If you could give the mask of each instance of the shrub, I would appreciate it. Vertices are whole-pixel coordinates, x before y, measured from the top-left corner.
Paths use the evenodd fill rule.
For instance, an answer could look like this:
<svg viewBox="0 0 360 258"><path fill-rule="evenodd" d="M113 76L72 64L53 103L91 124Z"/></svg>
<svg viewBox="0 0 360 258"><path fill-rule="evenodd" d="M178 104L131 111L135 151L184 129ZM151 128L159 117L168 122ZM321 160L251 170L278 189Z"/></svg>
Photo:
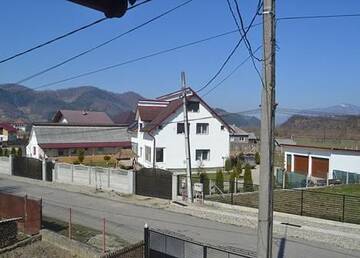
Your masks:
<svg viewBox="0 0 360 258"><path fill-rule="evenodd" d="M229 188L230 193L234 193L235 185L235 178L237 178L237 173L235 169L234 171L230 173L229 183L230 183L229 187L230 189Z"/></svg>
<svg viewBox="0 0 360 258"><path fill-rule="evenodd" d="M13 156L17 155L15 154L17 153L15 148L13 148L15 147L11 148L11 150L10 154Z"/></svg>
<svg viewBox="0 0 360 258"><path fill-rule="evenodd" d="M3 153L3 156L9 156L9 152L8 149L5 149Z"/></svg>
<svg viewBox="0 0 360 258"><path fill-rule="evenodd" d="M80 149L78 152L78 160L80 164L83 163L85 156L85 150L84 149Z"/></svg>
<svg viewBox="0 0 360 258"><path fill-rule="evenodd" d="M255 189L253 189L253 184L251 171L251 167L247 164L246 163L244 174L244 191L247 192L251 192Z"/></svg>
<svg viewBox="0 0 360 258"><path fill-rule="evenodd" d="M256 152L255 156L255 160L256 164L260 164L260 156L259 152Z"/></svg>
<svg viewBox="0 0 360 258"><path fill-rule="evenodd" d="M223 193L224 189L224 177L223 172L222 170L218 170L216 173L215 183L217 187L216 191L218 192L216 193L220 193L219 190L217 190L220 189Z"/></svg>
<svg viewBox="0 0 360 258"><path fill-rule="evenodd" d="M0 156L3 156L3 150L4 149L0 148Z"/></svg>
<svg viewBox="0 0 360 258"><path fill-rule="evenodd" d="M103 158L104 160L107 164L108 166L110 159L111 161L111 156L107 155L106 154Z"/></svg>
<svg viewBox="0 0 360 258"><path fill-rule="evenodd" d="M20 148L18 148L16 156L17 155L18 157L22 157L22 149Z"/></svg>
<svg viewBox="0 0 360 258"><path fill-rule="evenodd" d="M203 190L204 194L209 194L209 180L208 176L206 172L201 172L199 175L199 180L201 184L202 182L203 186Z"/></svg>
<svg viewBox="0 0 360 258"><path fill-rule="evenodd" d="M243 166L241 161L238 161L237 163L234 172L235 170L235 175L238 179L242 173L242 166Z"/></svg>
<svg viewBox="0 0 360 258"><path fill-rule="evenodd" d="M232 167L232 162L230 158L227 158L225 161L225 171L229 171L227 172L231 171Z"/></svg>

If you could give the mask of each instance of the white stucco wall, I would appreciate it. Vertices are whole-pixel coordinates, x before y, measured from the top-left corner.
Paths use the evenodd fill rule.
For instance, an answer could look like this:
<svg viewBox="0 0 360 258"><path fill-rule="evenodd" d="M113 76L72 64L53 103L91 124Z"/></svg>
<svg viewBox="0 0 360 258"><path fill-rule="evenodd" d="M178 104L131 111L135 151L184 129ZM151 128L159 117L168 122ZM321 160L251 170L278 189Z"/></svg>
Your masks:
<svg viewBox="0 0 360 258"><path fill-rule="evenodd" d="M308 170L309 172L308 176L311 176L312 172L312 166L311 162L313 157L320 158L324 158L329 159L329 171L328 178L331 179L333 178L333 170L337 170L360 174L360 152L354 151L346 151L338 150L322 149L299 147L284 147L284 158L285 170L287 167L287 156L288 154L292 156L292 166L291 171L294 171L294 155L307 156L309 157L309 166Z"/></svg>
<svg viewBox="0 0 360 258"><path fill-rule="evenodd" d="M223 157L228 157L230 145L229 138L229 131L225 126L224 130L221 130L222 123L212 116L212 115L204 106L200 104L199 112L189 112L188 115L190 126L191 163L194 170L199 166L199 162L196 159L196 149L210 149L210 159L207 161L203 161L203 168L213 168L222 167L224 161ZM176 112L163 122L161 130L154 130L152 133L156 140L156 148L164 148L164 162L156 163L156 167L167 169L186 169L185 158L185 141L184 134L177 134L177 122L184 122L182 108L179 108ZM133 138L132 141L138 143L138 155L140 155L140 148L142 147L142 155L138 157L138 162L147 167L152 167L152 162L145 161L145 146L151 147L153 159L153 139L146 133L139 132L137 138ZM208 123L209 127L208 134L196 134L196 123ZM210 118L201 119L208 116ZM191 121L199 118L200 120Z"/></svg>
<svg viewBox="0 0 360 258"><path fill-rule="evenodd" d="M345 153L337 152L336 153L332 153L331 158L331 171L334 170L340 170L360 174L360 153L356 154L354 153L351 155Z"/></svg>
<svg viewBox="0 0 360 258"><path fill-rule="evenodd" d="M35 132L32 129L30 136L28 145L26 147L26 156L29 157L33 158L40 159L40 157L44 157L44 151L39 147ZM36 153L34 156L33 152L33 148L35 147L36 149Z"/></svg>

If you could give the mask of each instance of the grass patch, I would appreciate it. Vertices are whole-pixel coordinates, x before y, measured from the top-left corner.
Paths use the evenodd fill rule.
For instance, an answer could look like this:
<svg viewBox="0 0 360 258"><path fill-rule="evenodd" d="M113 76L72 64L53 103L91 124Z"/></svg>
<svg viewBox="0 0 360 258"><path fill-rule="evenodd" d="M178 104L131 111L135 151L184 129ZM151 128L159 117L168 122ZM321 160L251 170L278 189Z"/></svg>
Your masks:
<svg viewBox="0 0 360 258"><path fill-rule="evenodd" d="M72 239L89 245L98 249L98 250L102 250L102 232L91 228L76 224L72 224ZM68 237L69 234L68 229L68 223L54 218L47 217L43 217L42 223L42 227L46 229L54 232L61 235ZM120 249L128 245L129 243L117 236L108 234L106 236L106 245L107 250L113 250Z"/></svg>
<svg viewBox="0 0 360 258"><path fill-rule="evenodd" d="M330 193L339 194L343 194L347 195L358 196L360 197L360 184L351 184L347 185L331 186L322 188L314 189L317 191Z"/></svg>
<svg viewBox="0 0 360 258"><path fill-rule="evenodd" d="M91 238L101 233L100 231L96 230L76 224L72 224L72 239L76 240L77 241L85 243ZM42 223L42 227L49 230L61 235L68 236L69 234L68 227L68 223L67 223L63 221L48 217L43 217Z"/></svg>

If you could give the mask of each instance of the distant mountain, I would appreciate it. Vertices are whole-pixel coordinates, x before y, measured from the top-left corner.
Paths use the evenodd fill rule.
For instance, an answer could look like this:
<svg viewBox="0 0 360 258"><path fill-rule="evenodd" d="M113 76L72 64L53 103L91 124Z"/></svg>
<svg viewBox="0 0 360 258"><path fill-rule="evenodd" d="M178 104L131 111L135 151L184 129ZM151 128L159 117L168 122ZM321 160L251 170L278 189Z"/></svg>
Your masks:
<svg viewBox="0 0 360 258"><path fill-rule="evenodd" d="M215 108L214 111L222 117L226 123L231 124L229 125L234 124L239 127L242 128L259 128L260 126L260 121L257 117L253 116L249 116L238 114L236 114L230 113L224 110L219 108Z"/></svg>
<svg viewBox="0 0 360 258"><path fill-rule="evenodd" d="M135 109L138 100L144 98L135 92L115 93L107 91L91 86L87 86L56 90L36 91L17 84L2 84L0 87L0 120L12 120L20 118L30 121L48 121L58 109L64 109L85 110L94 111L104 111L113 117L125 111L130 111Z"/></svg>
<svg viewBox="0 0 360 258"><path fill-rule="evenodd" d="M341 105L336 105L324 108L310 109L306 111L315 112L324 113L324 115L328 114L335 115L360 115L360 106L349 104L339 104Z"/></svg>
<svg viewBox="0 0 360 258"><path fill-rule="evenodd" d="M280 108L277 110L276 117L276 125L279 126L284 123L290 118L294 115L306 116L319 117L344 116L359 116L360 114L360 106L349 104L338 104L340 105L329 106L331 107L318 108L314 108L299 110L286 109Z"/></svg>
<svg viewBox="0 0 360 258"><path fill-rule="evenodd" d="M326 116L305 116L295 115L276 129L278 135L284 137L298 136L302 136L311 138L328 139L339 139L360 140L360 116Z"/></svg>

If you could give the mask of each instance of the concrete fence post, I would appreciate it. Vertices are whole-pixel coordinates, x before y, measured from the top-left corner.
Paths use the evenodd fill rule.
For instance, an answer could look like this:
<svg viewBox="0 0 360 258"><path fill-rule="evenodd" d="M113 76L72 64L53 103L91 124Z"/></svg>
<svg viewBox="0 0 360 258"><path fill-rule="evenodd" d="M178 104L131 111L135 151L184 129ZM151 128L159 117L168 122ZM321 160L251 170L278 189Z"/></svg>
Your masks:
<svg viewBox="0 0 360 258"><path fill-rule="evenodd" d="M111 182L111 170L112 169L108 168L107 175L108 175L107 182L107 187L110 188Z"/></svg>
<svg viewBox="0 0 360 258"><path fill-rule="evenodd" d="M44 158L42 161L42 181L46 181L47 177L46 179L46 161Z"/></svg>
<svg viewBox="0 0 360 258"><path fill-rule="evenodd" d="M9 155L9 175L12 175L10 176L14 175L13 170L13 157L14 159L13 155Z"/></svg>
<svg viewBox="0 0 360 258"><path fill-rule="evenodd" d="M71 181L73 184L74 180L74 165L71 165Z"/></svg>
<svg viewBox="0 0 360 258"><path fill-rule="evenodd" d="M88 169L88 179L89 181L88 182L90 186L91 184L91 166L89 166Z"/></svg>
<svg viewBox="0 0 360 258"><path fill-rule="evenodd" d="M172 174L172 201L176 201L177 197L178 180L178 176L176 174Z"/></svg>
<svg viewBox="0 0 360 258"><path fill-rule="evenodd" d="M128 177L129 194L134 194L136 193L135 184L135 172L133 170L129 170L128 173L127 177Z"/></svg>

